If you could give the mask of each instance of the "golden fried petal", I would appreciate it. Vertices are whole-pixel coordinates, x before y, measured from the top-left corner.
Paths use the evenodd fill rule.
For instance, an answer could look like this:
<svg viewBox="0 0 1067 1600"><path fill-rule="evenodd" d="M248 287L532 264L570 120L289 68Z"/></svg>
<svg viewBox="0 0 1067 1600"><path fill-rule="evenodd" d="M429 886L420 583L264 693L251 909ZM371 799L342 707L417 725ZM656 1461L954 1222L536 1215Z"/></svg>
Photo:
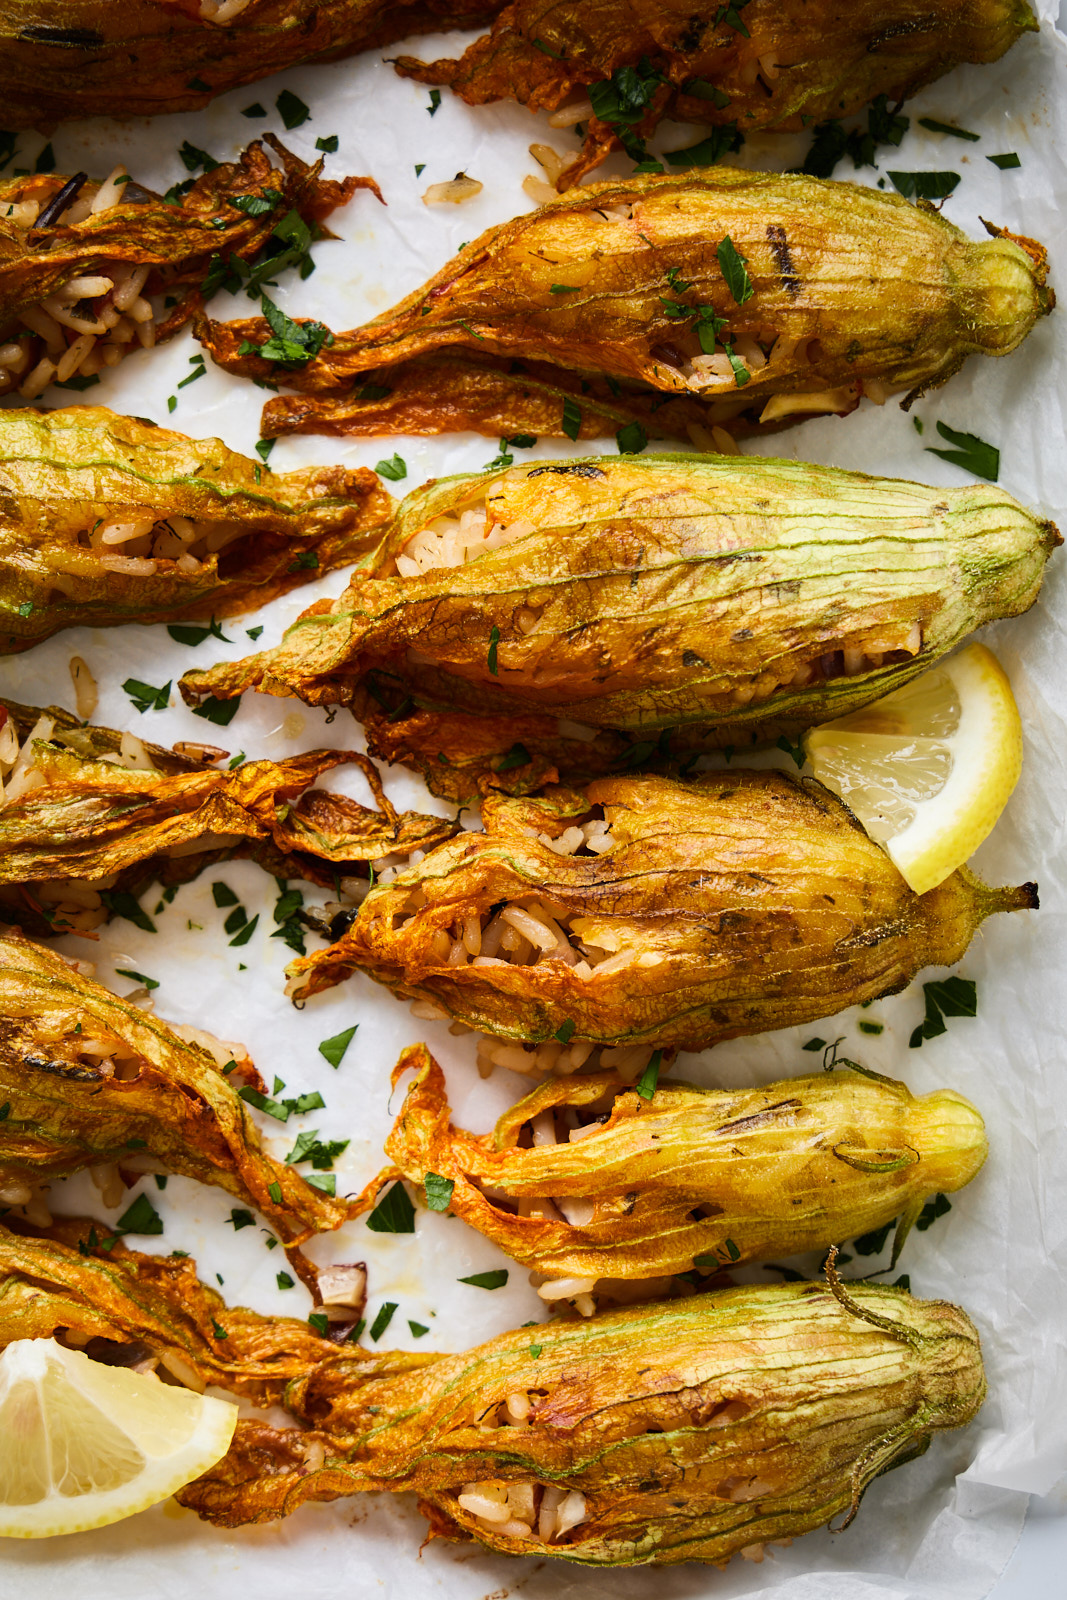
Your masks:
<svg viewBox="0 0 1067 1600"><path fill-rule="evenodd" d="M955 963L987 914L1036 906L1036 885L991 890L963 868L936 889L917 897L843 804L816 783L772 771L728 771L686 781L655 777L601 778L580 792L557 789L540 798L486 797L483 833L462 834L368 895L349 929L335 944L291 963L292 992L306 997L362 970L403 998L428 1000L456 1020L487 1034L533 1043L563 1037L615 1046L643 1044L697 1050L731 1037L807 1022L903 988L923 966ZM493 918L516 924L538 943L485 951ZM607 829L590 854L585 825Z"/></svg>
<svg viewBox="0 0 1067 1600"><path fill-rule="evenodd" d="M6 87L4 118L7 126L49 129L59 121L90 116L150 116L200 109L218 94L302 62L329 61L421 32L477 26L491 21L502 0L252 0L225 25L213 21L215 7L186 0L35 0L30 23L22 0L0 2L0 67Z"/></svg>
<svg viewBox="0 0 1067 1600"><path fill-rule="evenodd" d="M216 439L199 440L97 407L80 406L48 412L11 410L0 413L0 653L20 651L66 627L230 616L257 606L337 566L355 561L372 549L393 503L370 470L316 466L281 475L232 451ZM146 526L148 531L131 542L134 551L168 536L168 518L186 519L185 544L195 551L191 571L172 555L126 556L124 544L92 544L112 526Z"/></svg>
<svg viewBox="0 0 1067 1600"><path fill-rule="evenodd" d="M416 766L436 793L469 799L483 778L529 789L556 770L582 779L637 760L687 759L717 745L740 746L800 730L876 699L927 668L977 626L1032 605L1058 532L991 484L944 490L796 462L746 457L640 456L515 465L506 471L438 480L404 499L379 548L338 599L311 607L271 651L184 675L186 699L256 690L322 704L348 704L367 723L375 753Z"/></svg>
<svg viewBox="0 0 1067 1600"><path fill-rule="evenodd" d="M32 886L81 880L138 894L152 881L185 883L206 865L234 856L251 856L275 876L304 879L328 887L341 875L359 874L361 864L391 854L429 848L454 834L455 822L414 812L397 813L385 794L377 768L357 751L317 750L281 761L257 760L218 770L213 763L227 752L199 761L153 746L142 747L159 770L133 770L106 758L122 748L123 736L114 730L75 723L68 713L54 713L58 725L21 752L30 762L24 781L36 785L0 798L0 903L9 919L36 933L43 920L45 936L79 926L41 904ZM320 775L339 766L357 766L367 779L380 809L366 808L346 796L311 787ZM0 728L9 714L24 740L42 713L0 701Z"/></svg>
<svg viewBox="0 0 1067 1600"><path fill-rule="evenodd" d="M229 1308L221 1295L198 1280L195 1261L187 1257L149 1255L130 1250L105 1224L77 1218L62 1218L45 1232L0 1222L0 1347L22 1338L59 1338L93 1357L123 1364L148 1354L158 1359L161 1370L189 1387L221 1386L262 1406L282 1401L287 1384L333 1353L336 1347L300 1318L266 1317L242 1307Z"/></svg>
<svg viewBox="0 0 1067 1600"><path fill-rule="evenodd" d="M448 1209L527 1267L552 1278L643 1279L699 1270L711 1273L733 1262L789 1255L875 1230L901 1214L913 1215L927 1196L960 1188L978 1172L988 1150L982 1119L971 1103L948 1089L914 1098L904 1084L849 1067L740 1090L714 1090L673 1082L643 1096L610 1072L549 1081L501 1116L493 1133L479 1137L452 1125L442 1071L423 1044L405 1050L393 1071L393 1087L409 1069L416 1073L385 1149L397 1173L421 1186L429 1173L453 1183ZM568 1139L569 1110L581 1119Z"/></svg>
<svg viewBox="0 0 1067 1600"><path fill-rule="evenodd" d="M157 342L177 330L205 302L199 290L214 257L251 260L271 238L275 226L292 210L307 223L322 223L333 210L346 204L358 189L369 188L381 197L373 178L347 177L341 181L322 179L323 158L308 166L270 134L248 146L237 162L220 163L194 180L190 189L171 203L134 182L125 186L121 202L80 221L26 229L0 212L0 326L59 290L74 277L97 274L109 264L123 262L152 268L144 289L148 295L186 290L157 331ZM50 203L72 182L69 174L24 174L0 181L2 207L36 201L44 218ZM269 201L260 215L250 215L235 202L249 199ZM264 149L266 142L281 164L276 167Z"/></svg>
<svg viewBox="0 0 1067 1600"><path fill-rule="evenodd" d="M395 64L400 75L428 84L446 84L471 106L511 98L533 110L552 109L637 62L661 78L645 114L633 117L633 132L649 136L663 117L718 126L738 125L744 133L761 129L795 130L854 112L880 94L899 102L963 62L988 63L999 59L1024 32L1036 30L1038 23L1026 0L978 0L977 4L916 5L912 0L864 0L847 8L821 0L748 0L738 27L728 20L726 7L683 0L570 0L513 0L488 33L467 48L462 58L426 62L404 55ZM582 116L589 126L582 155L563 176L561 189L599 164L618 143L613 126Z"/></svg>
<svg viewBox="0 0 1067 1600"><path fill-rule="evenodd" d="M264 1150L249 1110L212 1054L200 1043L187 1041L163 1022L82 975L55 952L9 932L0 937L0 1099L6 1110L0 1125L0 1181L9 1193L90 1167L113 1163L135 1172L145 1158L161 1168L219 1187L264 1214L286 1245L299 1245L314 1233L338 1228L348 1215L348 1204L307 1184L294 1167L274 1160ZM248 1075L238 1061L238 1076Z"/></svg>

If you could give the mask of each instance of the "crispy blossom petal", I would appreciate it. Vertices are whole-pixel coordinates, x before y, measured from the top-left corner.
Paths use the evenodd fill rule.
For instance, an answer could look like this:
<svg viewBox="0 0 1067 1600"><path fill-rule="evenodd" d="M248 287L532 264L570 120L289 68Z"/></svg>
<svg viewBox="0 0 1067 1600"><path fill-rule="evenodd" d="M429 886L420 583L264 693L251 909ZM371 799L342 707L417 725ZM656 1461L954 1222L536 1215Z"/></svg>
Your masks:
<svg viewBox="0 0 1067 1600"><path fill-rule="evenodd" d="M986 1393L978 1337L966 1314L948 1303L916 1300L899 1288L829 1281L729 1289L572 1322L527 1326L457 1355L337 1352L298 1323L225 1307L220 1296L196 1281L193 1263L93 1247L85 1223L71 1222L45 1239L19 1237L0 1226L0 1341L58 1334L112 1360L144 1352L186 1383L217 1382L262 1404L278 1397L304 1426L282 1429L243 1419L225 1458L178 1494L179 1501L222 1527L273 1521L304 1504L366 1490L417 1491L434 1535L472 1539L509 1554L550 1554L592 1566L726 1560L738 1552L814 1530L843 1512L850 1520L874 1476L922 1452L935 1431L962 1426L976 1414Z"/></svg>
<svg viewBox="0 0 1067 1600"><path fill-rule="evenodd" d="M329 888L339 876L362 875L363 864L391 854L403 855L438 844L456 832L454 822L414 812L397 813L385 794L376 767L361 753L321 749L281 761L247 761L235 769L216 770L211 758L196 760L156 746L145 746L146 757L160 770L131 770L103 757L121 748L122 736L115 730L80 724L56 707L47 714L58 721L48 740L34 740L29 771L36 784L0 804L0 904L11 922L35 918L31 932L65 932L63 915L45 918L31 887L37 883L109 879L106 887L140 894L149 882L184 883L206 866L234 856L250 856L278 878L301 878ZM368 780L380 810L365 807L346 796L312 787L316 779L333 768L355 765ZM23 734L35 726L38 710L0 702Z"/></svg>
<svg viewBox="0 0 1067 1600"><path fill-rule="evenodd" d="M99 407L79 406L43 413L32 409L0 412L0 653L20 651L68 627L234 616L368 553L393 505L371 470L322 466L279 475L229 449L218 439L197 440ZM118 522L146 528L132 549L149 548L129 565L122 544L93 544L95 531ZM168 532L173 518L181 519L192 557L174 556L184 541ZM171 537L164 554L155 554L157 541Z"/></svg>
<svg viewBox="0 0 1067 1600"><path fill-rule="evenodd" d="M0 2L0 66L6 86L4 119L8 127L50 127L60 120L93 116L150 116L200 109L218 94L300 63L336 59L422 32L482 25L493 18L502 0L252 0L222 26L214 20L217 6L186 0L35 0L30 26L22 0Z"/></svg>
<svg viewBox="0 0 1067 1600"><path fill-rule="evenodd" d="M512 787L532 788L553 769L581 778L635 760L792 734L876 699L924 670L982 623L1029 608L1059 533L991 484L947 490L794 462L744 457L641 456L541 463L434 482L404 499L377 552L336 601L311 608L271 651L184 676L185 698L236 695L250 688L322 704L347 703L367 723L375 753L417 766L434 791L467 799L487 774ZM557 726L560 717L591 729L585 742ZM518 741L534 765L508 758Z"/></svg>
<svg viewBox="0 0 1067 1600"><path fill-rule="evenodd" d="M246 341L262 346L271 331L262 320L196 324L198 333L221 366L255 377L274 377L307 395L343 396L368 373L387 386L389 368L437 352L460 349L551 364L677 396L701 396L707 419L763 426L793 415L854 410L866 386L879 398L898 390L915 396L947 380L970 354L1007 355L1054 304L1043 246L986 224L994 238L979 245L932 208L921 209L896 194L796 175L722 168L699 176L639 176L582 187L533 212L488 230L414 294L361 328L342 334L297 372L285 371L259 356L240 354ZM718 262L718 247L727 235L746 262L753 293L739 305ZM485 412L484 397L474 394L469 407L476 426Z"/></svg>
<svg viewBox="0 0 1067 1600"><path fill-rule="evenodd" d="M624 125L647 137L664 117L722 127L736 124L744 133L763 129L794 130L854 112L880 94L899 102L963 62L987 63L998 60L1037 21L1027 0L990 0L978 5L935 4L918 13L913 0L864 0L847 8L822 0L748 0L739 26L727 19L725 7L686 0L570 0L515 0L498 17L491 32L470 45L461 58L424 62L410 56L399 57L396 71L423 83L448 85L469 105L512 98L533 110L555 110L572 94L581 95L639 60L648 80L646 108L626 117ZM576 119L589 125L581 155L566 168L561 188L600 163L618 143L614 125L586 115Z"/></svg>
<svg viewBox="0 0 1067 1600"><path fill-rule="evenodd" d="M7 1219L0 1226L0 1346L18 1339L57 1337L96 1358L122 1365L150 1354L169 1375L193 1388L218 1385L263 1406L282 1401L287 1384L333 1353L335 1347L301 1318L267 1317L242 1307L228 1307L220 1293L197 1280L196 1263L188 1257L149 1255L130 1250L106 1224L64 1217L43 1233Z"/></svg>
<svg viewBox="0 0 1067 1600"><path fill-rule="evenodd" d="M165 1023L75 971L59 954L9 932L0 939L0 1100L10 1108L0 1123L0 1174L5 1185L32 1184L111 1162L137 1172L142 1156L166 1170L219 1187L264 1214L286 1245L299 1245L314 1233L339 1228L348 1214L347 1204L306 1183L295 1167L274 1160L264 1150L249 1109L204 1043L186 1040ZM240 1075L264 1087L247 1060L236 1063Z"/></svg>
<svg viewBox="0 0 1067 1600"><path fill-rule="evenodd" d="M879 1228L903 1212L910 1225L928 1194L959 1189L976 1174L988 1150L981 1116L967 1100L947 1089L914 1098L903 1083L846 1069L737 1090L713 1090L671 1082L645 1098L610 1072L552 1081L533 1091L500 1118L493 1133L478 1137L451 1124L443 1073L423 1044L406 1049L393 1072L393 1084L410 1068L417 1072L385 1149L397 1172L421 1186L428 1172L453 1183L448 1209L524 1265L552 1278L639 1279L687 1272L698 1257L705 1272L737 1260L766 1259L814 1249ZM574 1203L590 1213L588 1222L570 1222L557 1207ZM569 1141L567 1111L583 1119ZM532 1137L548 1120L548 1142Z"/></svg>
<svg viewBox="0 0 1067 1600"><path fill-rule="evenodd" d="M640 1044L699 1050L726 1038L806 1022L903 988L922 967L958 961L987 914L1035 906L1036 885L991 890L963 868L935 890L918 897L841 802L817 784L775 771L728 771L685 782L655 777L601 779L579 792L557 789L540 798L485 800L483 833L462 834L367 896L349 930L334 945L291 963L292 992L306 997L363 970L402 997L428 1000L457 1020L490 1035L537 1042L564 1036L617 1046ZM554 941L546 916L562 931L560 943L513 962L452 956L468 926L485 929L501 907L529 908ZM563 854L565 834L600 816L606 822L610 846L597 853Z"/></svg>

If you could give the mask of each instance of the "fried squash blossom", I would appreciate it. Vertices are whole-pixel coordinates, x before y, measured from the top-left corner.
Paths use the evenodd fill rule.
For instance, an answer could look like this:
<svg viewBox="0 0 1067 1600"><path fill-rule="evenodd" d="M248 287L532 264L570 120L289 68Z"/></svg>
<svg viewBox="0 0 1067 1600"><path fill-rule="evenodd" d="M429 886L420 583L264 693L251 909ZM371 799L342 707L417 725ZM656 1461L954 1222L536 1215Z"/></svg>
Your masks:
<svg viewBox="0 0 1067 1600"><path fill-rule="evenodd" d="M397 812L385 794L376 767L357 751L317 750L281 761L253 760L218 769L227 752L215 747L186 745L174 750L147 744L132 734L80 722L56 706L45 711L0 700L0 913L36 937L93 929L106 920L115 895L138 897L153 880L172 888L188 881L209 865L247 855L278 879L301 879L325 886L357 887L349 880L368 876L367 862L434 846L451 836L457 824L417 812ZM313 787L315 780L334 768L353 766L364 773L379 809L367 808L345 795Z"/></svg>
<svg viewBox="0 0 1067 1600"><path fill-rule="evenodd" d="M230 616L249 610L365 553L393 505L371 470L322 466L279 475L229 449L218 439L198 440L100 407L78 406L45 413L29 410L0 411L0 653L17 653L69 626L101 626Z"/></svg>
<svg viewBox="0 0 1067 1600"><path fill-rule="evenodd" d="M144 1171L174 1172L220 1188L264 1214L287 1246L298 1246L314 1233L338 1228L348 1216L348 1204L308 1184L295 1167L275 1160L263 1148L248 1106L229 1080L234 1071L254 1093L266 1088L243 1049L196 1030L166 1024L85 976L55 952L11 933L0 935L0 1099L6 1111L0 1122L0 1206L34 1208L37 1186L81 1170L95 1169L107 1189L106 1167L117 1167L133 1184ZM121 1183L111 1201L121 1200Z"/></svg>
<svg viewBox="0 0 1067 1600"><path fill-rule="evenodd" d="M395 366L402 369L405 390L388 415L398 432L438 431L433 416L420 424L419 381L409 363L445 353L548 363L578 375L549 432L579 437L582 418L581 380L597 376L659 396L700 399L706 423L736 434L817 413L848 414L864 395L877 401L902 392L905 405L948 379L971 354L1008 355L1054 305L1043 245L986 224L992 238L977 244L938 212L876 189L788 174L722 168L697 176L641 176L589 185L482 234L419 290L363 327L341 334L308 363L289 371L254 353L271 337L265 321L197 322L197 331L216 361L231 370L282 381L301 392L295 420L307 432L316 396L329 401L369 388L368 403L376 406ZM512 378L495 390L483 373L484 390L471 395L472 413L464 419L458 392L448 425L505 434L527 426L521 395ZM277 401L264 412L264 433L285 431L286 401ZM425 410L431 410L441 386L430 377Z"/></svg>
<svg viewBox="0 0 1067 1600"><path fill-rule="evenodd" d="M847 8L821 0L749 0L732 9L704 0L587 0L515 0L498 17L491 33L469 46L461 58L423 62L409 56L399 57L397 71L422 83L447 85L470 106L511 98L534 110L561 111L554 126L586 126L581 155L562 165L559 188L567 188L620 146L640 160L644 141L664 117L744 134L761 129L795 130L849 114L880 95L899 102L960 64L996 62L1037 20L1026 0L864 0Z"/></svg>
<svg viewBox="0 0 1067 1600"><path fill-rule="evenodd" d="M393 1087L410 1068L416 1073L385 1149L394 1166L379 1176L378 1185L397 1175L424 1186L430 1173L452 1185L447 1208L523 1265L553 1280L540 1291L545 1300L610 1290L612 1280L663 1279L695 1268L708 1275L735 1262L791 1255L875 1230L900 1216L893 1263L927 1196L961 1188L975 1176L988 1152L982 1117L965 1098L947 1089L914 1098L904 1084L850 1067L733 1091L673 1083L641 1093L608 1072L547 1082L500 1117L492 1134L477 1136L452 1125L442 1070L423 1045L406 1049L393 1072Z"/></svg>
<svg viewBox="0 0 1067 1600"><path fill-rule="evenodd" d="M290 964L290 992L301 998L329 988L359 969L404 998L430 1002L441 1014L499 1039L560 1047L562 1042L700 1050L727 1038L811 1021L903 988L922 967L956 962L988 914L1037 906L1036 885L989 889L964 868L924 895L916 895L843 804L818 784L773 771L727 771L685 781L648 776L597 780L583 792L557 789L540 798L485 799L484 832L464 833L369 893L341 940Z"/></svg>
<svg viewBox="0 0 1067 1600"><path fill-rule="evenodd" d="M593 1566L727 1560L851 1516L875 1476L922 1453L939 1430L963 1426L977 1413L986 1392L978 1336L966 1314L946 1302L915 1300L902 1289L830 1280L724 1290L575 1321L526 1326L457 1356L351 1350L344 1355L291 1320L223 1306L220 1295L196 1282L191 1262L99 1250L85 1223L70 1222L43 1240L0 1229L0 1342L53 1333L110 1360L130 1349L192 1386L214 1381L263 1404L278 1398L303 1426L283 1429L241 1419L226 1457L176 1497L207 1520L225 1527L274 1521L304 1504L369 1490L416 1491L434 1537L473 1539L499 1553L556 1557Z"/></svg>
<svg viewBox="0 0 1067 1600"><path fill-rule="evenodd" d="M219 163L187 142L181 147L187 166L203 164L209 169L162 196L140 186L121 163L102 181L92 181L86 172L21 174L0 181L0 395L16 390L24 400L36 399L51 383L83 389L130 353L163 342L179 330L225 282L234 289L276 276L289 264L312 268L308 251L314 240L333 237L323 220L362 187L378 192L372 178L323 179L321 160L309 167L269 134L249 146L236 163ZM281 164L275 168L263 145L267 143Z"/></svg>
<svg viewBox="0 0 1067 1600"><path fill-rule="evenodd" d="M218 94L303 62L334 60L421 32L480 25L492 20L503 0L120 0L34 0L31 18L24 0L0 0L0 66L5 84L5 124L9 127L50 127L60 120L93 116L151 116L201 109Z"/></svg>
<svg viewBox="0 0 1067 1600"><path fill-rule="evenodd" d="M184 676L185 698L235 696L250 688L325 705L348 704L367 726L372 752L416 766L433 792L468 799L486 776L510 788L534 788L554 771L580 780L625 764L791 735L875 700L929 667L983 623L1025 611L1034 601L1059 532L991 484L944 490L781 459L646 456L543 463L433 482L404 499L380 546L336 601L313 605L273 650Z"/></svg>

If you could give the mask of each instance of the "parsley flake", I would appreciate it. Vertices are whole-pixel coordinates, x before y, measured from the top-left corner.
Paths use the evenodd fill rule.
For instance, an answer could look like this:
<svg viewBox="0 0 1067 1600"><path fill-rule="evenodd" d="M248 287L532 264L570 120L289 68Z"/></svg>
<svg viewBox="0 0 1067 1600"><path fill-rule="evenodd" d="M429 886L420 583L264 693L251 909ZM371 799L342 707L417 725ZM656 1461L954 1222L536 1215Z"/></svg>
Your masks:
<svg viewBox="0 0 1067 1600"><path fill-rule="evenodd" d="M498 626L494 624L491 629L487 658L488 672L494 676L498 676L498 648L500 637L500 631Z"/></svg>
<svg viewBox="0 0 1067 1600"><path fill-rule="evenodd" d="M986 156L986 160L1001 170L1013 170L1021 167L1021 161L1017 153L1011 152L1000 154Z"/></svg>
<svg viewBox="0 0 1067 1600"><path fill-rule="evenodd" d="M509 1277L509 1270L501 1268L475 1274L456 1280L462 1283L487 1290L495 1290L506 1285Z"/></svg>
<svg viewBox="0 0 1067 1600"><path fill-rule="evenodd" d="M240 697L229 699L220 699L212 695L205 697L202 703L192 709L192 714L202 717L219 726L227 726L233 719L240 706Z"/></svg>
<svg viewBox="0 0 1067 1600"><path fill-rule="evenodd" d="M754 291L747 269L747 259L740 254L729 235L726 235L717 248L716 253L720 268L734 301L740 306L752 298Z"/></svg>
<svg viewBox="0 0 1067 1600"><path fill-rule="evenodd" d="M944 199L952 194L960 180L960 174L949 171L917 172L890 171L886 173L895 188L903 197L930 200Z"/></svg>
<svg viewBox="0 0 1067 1600"><path fill-rule="evenodd" d="M358 1024L354 1024L348 1029L320 1042L318 1046L318 1051L331 1066L338 1069L353 1039L358 1028Z"/></svg>
<svg viewBox="0 0 1067 1600"><path fill-rule="evenodd" d="M917 120L919 126L929 131L939 133L972 142L979 142L979 135L957 126L945 123L933 118L922 117Z"/></svg>
<svg viewBox="0 0 1067 1600"><path fill-rule="evenodd" d="M116 968L115 971L117 975L126 977L140 984L150 991L158 989L160 985L159 981L133 969L122 969Z"/></svg>
<svg viewBox="0 0 1067 1600"><path fill-rule="evenodd" d="M372 1231L385 1233L406 1234L415 1232L415 1214L412 1202L402 1182L398 1180L386 1192L367 1218L367 1225Z"/></svg>
<svg viewBox="0 0 1067 1600"><path fill-rule="evenodd" d="M152 710L162 710L168 707L172 684L171 680L159 688L133 678L129 678L123 682L123 688L140 714Z"/></svg>
<svg viewBox="0 0 1067 1600"><path fill-rule="evenodd" d="M938 420L937 429L940 436L957 448L949 450L927 446L925 450L990 482L998 482L1000 453L998 448L969 433L956 431Z"/></svg>
<svg viewBox="0 0 1067 1600"><path fill-rule="evenodd" d="M437 1173L428 1171L424 1176L423 1182L428 1209L437 1212L447 1212L454 1192L454 1180L446 1178Z"/></svg>
<svg viewBox="0 0 1067 1600"><path fill-rule="evenodd" d="M648 435L643 425L638 420L633 420L616 431L616 441L618 450L621 455L641 453L648 445Z"/></svg>
<svg viewBox="0 0 1067 1600"><path fill-rule="evenodd" d="M275 104L287 131L291 131L305 123L311 116L309 107L296 95L287 89L283 89L277 98Z"/></svg>
<svg viewBox="0 0 1067 1600"><path fill-rule="evenodd" d="M582 419L581 411L576 401L572 397L568 397L564 400L562 416L562 432L573 441L578 441Z"/></svg>
<svg viewBox="0 0 1067 1600"><path fill-rule="evenodd" d="M161 1235L164 1230L163 1221L143 1192L133 1202L118 1220L115 1225L116 1232L146 1235Z"/></svg>
<svg viewBox="0 0 1067 1600"><path fill-rule="evenodd" d="M400 481L407 477L407 468L405 460L398 454L394 453L392 457L378 462L375 469L380 476L391 481Z"/></svg>

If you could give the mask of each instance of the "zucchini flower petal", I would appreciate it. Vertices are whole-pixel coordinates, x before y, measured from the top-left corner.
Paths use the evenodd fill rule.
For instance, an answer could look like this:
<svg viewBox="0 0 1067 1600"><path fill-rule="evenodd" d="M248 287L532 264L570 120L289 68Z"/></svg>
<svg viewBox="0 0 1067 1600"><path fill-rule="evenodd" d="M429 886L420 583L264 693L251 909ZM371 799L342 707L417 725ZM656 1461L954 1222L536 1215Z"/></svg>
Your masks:
<svg viewBox="0 0 1067 1600"><path fill-rule="evenodd" d="M219 94L301 63L334 60L423 32L472 27L490 22L504 0L121 0L35 0L30 24L22 0L2 0L0 7L0 67L6 87L4 117L7 127L52 127L57 121L94 116L153 116L200 109Z"/></svg>
<svg viewBox="0 0 1067 1600"><path fill-rule="evenodd" d="M106 1224L64 1216L42 1232L7 1217L0 1227L0 1348L20 1338L58 1338L100 1361L152 1370L156 1365L180 1383L199 1392L215 1384L264 1407L282 1402L287 1384L333 1353L336 1347L301 1318L265 1317L249 1309L227 1307L221 1294L198 1280L195 1262L187 1257L133 1252Z"/></svg>
<svg viewBox="0 0 1067 1600"><path fill-rule="evenodd" d="M1037 906L1036 885L993 890L963 868L924 896L916 895L843 804L814 781L791 778L779 771L728 771L686 781L652 777L599 779L583 792L556 790L539 799L486 798L483 832L462 834L369 894L341 940L289 965L290 992L305 998L362 970L403 998L425 1000L456 1021L499 1038L542 1044L570 1040L617 1048L638 1045L700 1050L724 1039L815 1020L903 988L922 967L957 962L986 915Z"/></svg>
<svg viewBox="0 0 1067 1600"><path fill-rule="evenodd" d="M237 163L219 163L187 142L181 149L187 166L204 165L205 171L161 197L137 184L121 163L103 182L89 181L87 174L25 174L0 181L0 395L16 389L25 400L35 399L52 383L83 390L132 351L150 347L172 336L223 285L257 294L257 285L291 265L308 262L311 243L332 236L323 219L363 187L379 192L372 178L322 179L322 160L309 167L270 134L246 148ZM269 145L282 164L276 168L262 146ZM164 308L152 300L167 295Z"/></svg>
<svg viewBox="0 0 1067 1600"><path fill-rule="evenodd" d="M456 823L415 812L397 813L384 792L378 770L358 752L318 750L282 761L252 760L231 769L215 770L226 751L211 748L198 758L146 744L128 733L80 723L57 707L45 712L0 700L0 741L9 723L13 734L0 754L6 788L0 795L0 910L36 936L89 930L107 919L109 895L139 894L155 879L169 886L187 882L206 866L227 858L250 856L277 878L300 878L328 888L341 879L366 876L365 862L428 848L452 836ZM325 771L352 764L364 772L380 810L367 809L344 795L310 787Z"/></svg>
<svg viewBox="0 0 1067 1600"><path fill-rule="evenodd" d="M6 1114L0 1122L0 1203L11 1207L32 1203L35 1185L78 1171L114 1164L131 1175L151 1169L177 1173L223 1189L264 1214L287 1246L298 1246L314 1233L338 1228L348 1216L348 1204L308 1184L293 1166L273 1160L263 1148L243 1094L261 1099L265 1086L239 1045L236 1071L250 1082L241 1094L230 1085L230 1044L162 1022L80 973L57 953L11 933L0 936L0 1091Z"/></svg>
<svg viewBox="0 0 1067 1600"><path fill-rule="evenodd" d="M417 766L434 791L469 800L485 777L507 787L535 788L553 770L579 779L651 759L684 760L716 745L738 746L799 731L869 702L910 680L987 621L1025 611L1034 601L1059 532L991 484L946 490L786 460L666 455L537 463L434 482L403 500L377 551L334 603L305 612L277 648L182 678L185 697L231 697L250 689L326 704L349 704L368 726L373 752Z"/></svg>
<svg viewBox="0 0 1067 1600"><path fill-rule="evenodd" d="M975 1176L988 1153L983 1121L971 1103L948 1089L915 1098L902 1083L853 1067L737 1090L714 1090L676 1082L641 1093L610 1072L548 1081L499 1118L494 1133L479 1137L452 1125L442 1071L423 1044L406 1049L393 1072L393 1086L410 1069L416 1073L385 1149L394 1165L379 1181L399 1175L422 1186L429 1175L452 1186L447 1208L527 1267L554 1280L596 1280L592 1293L610 1293L613 1280L661 1279L693 1269L710 1275L733 1263L791 1255L875 1230L901 1215L905 1233L929 1194L958 1190Z"/></svg>
<svg viewBox="0 0 1067 1600"><path fill-rule="evenodd" d="M904 392L904 405L947 380L971 354L1007 355L1053 307L1044 246L986 223L992 239L977 244L938 212L876 189L788 174L722 168L696 176L642 176L593 184L485 232L414 294L361 328L340 334L295 372L274 365L266 321L197 322L197 332L221 366L253 377L279 379L305 394L344 397L373 371L375 387L388 384L390 368L448 350L548 363L668 395L703 400L707 422L761 428L806 415L851 412L865 392L879 401ZM582 404L567 396L555 430L577 438ZM719 258L727 240L739 270L728 276ZM477 426L485 404L474 395L470 425ZM451 425L467 426L457 395Z"/></svg>
<svg viewBox="0 0 1067 1600"><path fill-rule="evenodd" d="M641 143L665 117L734 131L795 130L852 113L880 94L897 103L964 62L988 63L999 59L1037 20L1026 0L983 0L962 6L941 1L918 12L911 0L866 0L848 7L801 0L753 0L732 12L721 6L694 7L692 0L624 0L624 4L559 4L557 0L517 0L498 17L492 31L467 48L462 58L428 62L402 55L396 63L398 73L422 83L447 85L470 106L511 98L533 110L556 110L567 97L586 91L592 100L566 107L567 126L589 124L581 156L565 166L558 186L566 188L621 146L635 158L643 154Z"/></svg>
<svg viewBox="0 0 1067 1600"><path fill-rule="evenodd" d="M32 410L3 411L0 421L0 654L21 651L68 626L100 626L234 616L338 567L358 559L372 547L393 503L370 470L315 466L280 475L228 449L219 439L198 440L98 407L79 406L43 413Z"/></svg>

